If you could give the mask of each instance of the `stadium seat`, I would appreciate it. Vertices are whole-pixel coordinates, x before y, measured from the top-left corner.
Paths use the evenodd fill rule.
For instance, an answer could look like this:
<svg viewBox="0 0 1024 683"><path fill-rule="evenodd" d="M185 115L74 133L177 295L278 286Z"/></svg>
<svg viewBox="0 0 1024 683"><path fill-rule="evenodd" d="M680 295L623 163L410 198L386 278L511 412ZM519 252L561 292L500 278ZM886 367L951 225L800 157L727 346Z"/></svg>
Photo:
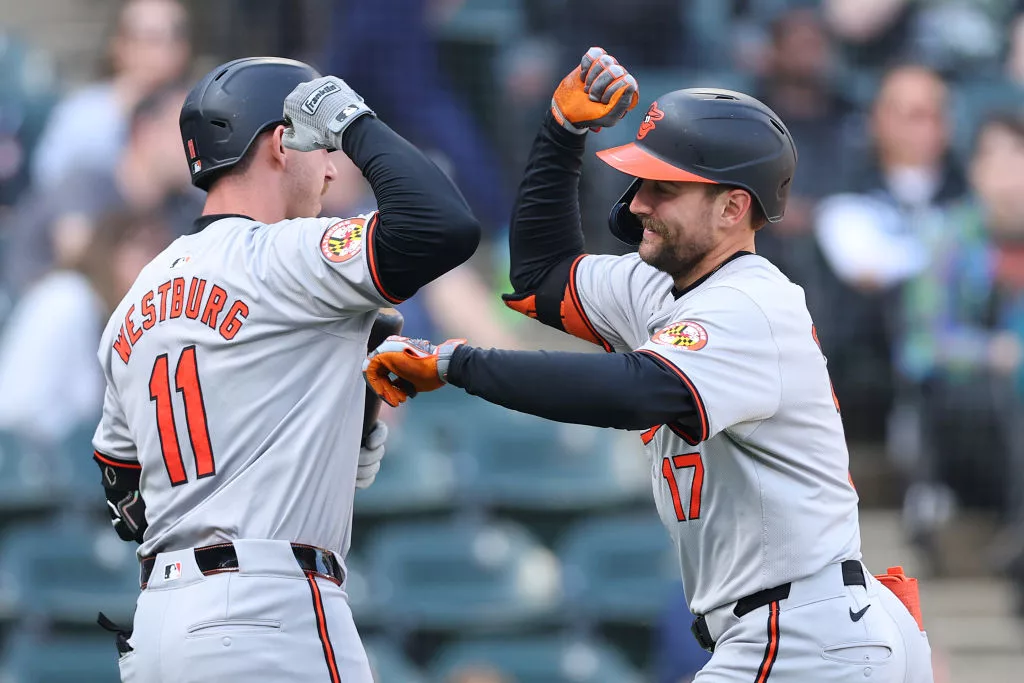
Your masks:
<svg viewBox="0 0 1024 683"><path fill-rule="evenodd" d="M425 683L425 679L422 674L404 655L392 642L383 638L371 638L362 640L366 650L374 677L375 683Z"/></svg>
<svg viewBox="0 0 1024 683"><path fill-rule="evenodd" d="M458 642L443 650L430 667L431 678L436 683L443 683L460 670L471 667L480 666L497 669L518 683L639 683L642 679L639 674L618 651L599 641L552 637L492 640L469 640Z"/></svg>
<svg viewBox="0 0 1024 683"><path fill-rule="evenodd" d="M567 606L572 613L590 621L652 623L662 611L667 597L679 581L678 560L671 541L655 512L585 520L567 531L557 550L562 566Z"/></svg>
<svg viewBox="0 0 1024 683"><path fill-rule="evenodd" d="M467 435L471 430L469 415L486 403L480 399L469 395L457 388L449 387L437 391L420 394L413 400L406 403L401 409L401 421L396 428L400 431L414 434L419 443L447 452L464 448Z"/></svg>
<svg viewBox="0 0 1024 683"><path fill-rule="evenodd" d="M396 424L390 424L386 452L376 479L370 488L357 491L355 499L355 514L406 514L413 511L445 508L452 504L455 487L454 466L450 452L441 450L440 435L431 432L415 420L404 419Z"/></svg>
<svg viewBox="0 0 1024 683"><path fill-rule="evenodd" d="M98 612L102 611L115 621L130 622L139 589L135 547L120 540L109 526L85 524L77 521L22 525L12 528L0 541L0 603L31 620L73 625L94 625Z"/></svg>
<svg viewBox="0 0 1024 683"><path fill-rule="evenodd" d="M15 635L5 649L0 665L0 679L5 683L110 683L119 681L118 656L113 635L67 636L26 635Z"/></svg>
<svg viewBox="0 0 1024 683"><path fill-rule="evenodd" d="M29 443L10 432L0 430L0 514L5 515L43 511L55 508L63 501L62 491L54 474L57 460L53 454Z"/></svg>
<svg viewBox="0 0 1024 683"><path fill-rule="evenodd" d="M60 484L67 492L67 500L74 509L90 511L107 519L105 498L100 477L100 471L93 459L92 439L99 419L98 415L95 420L89 420L75 426L59 446L57 456L60 460L61 477Z"/></svg>
<svg viewBox="0 0 1024 683"><path fill-rule="evenodd" d="M393 627L447 630L453 628L497 629L511 627L551 617L560 600L560 581L557 559L523 527L505 522L480 523L460 522L402 523L383 527L369 544L368 553L374 588L382 617Z"/></svg>
<svg viewBox="0 0 1024 683"><path fill-rule="evenodd" d="M358 627L362 628L378 624L380 616L374 592L370 583L370 575L364 559L350 552L345 559L346 571L346 578L345 589L348 596L348 602Z"/></svg>
<svg viewBox="0 0 1024 683"><path fill-rule="evenodd" d="M470 502L526 510L583 510L636 500L649 491L647 464L639 439L623 432L576 425L560 424L478 401L478 406L467 416L470 429L468 447L458 470L463 497Z"/></svg>

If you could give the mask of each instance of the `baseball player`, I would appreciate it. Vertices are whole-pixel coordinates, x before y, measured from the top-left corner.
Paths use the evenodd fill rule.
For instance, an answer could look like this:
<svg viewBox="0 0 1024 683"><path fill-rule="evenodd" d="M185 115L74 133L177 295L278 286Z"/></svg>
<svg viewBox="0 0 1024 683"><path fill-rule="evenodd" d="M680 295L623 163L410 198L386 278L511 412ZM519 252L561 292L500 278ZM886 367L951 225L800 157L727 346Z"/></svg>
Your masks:
<svg viewBox="0 0 1024 683"><path fill-rule="evenodd" d="M584 255L576 187L588 130L614 125L637 101L637 82L611 56L594 47L559 85L528 162L511 226L511 279L516 291L505 299L512 308L615 353L609 355L481 350L456 339L437 345L392 336L372 353L363 367L368 382L392 406L446 382L508 408L559 421L643 431L658 511L676 546L684 586L695 614L694 635L714 655L696 680L705 683L874 681L919 683L932 680L928 639L904 603L861 565L857 496L848 476L848 457L839 410L801 290L755 252L755 231L782 218L798 155L785 125L764 104L742 93L705 88L669 92L650 106L633 143L598 153L601 159L634 179L611 213L611 230L639 250L624 256ZM913 585L900 573L885 579L903 588Z"/></svg>
<svg viewBox="0 0 1024 683"><path fill-rule="evenodd" d="M122 538L140 542L141 586L131 638L119 637L121 678L126 682L237 681L307 681L371 683L371 673L344 592L354 493L373 482L387 430L378 422L361 445L366 386L359 374L376 311L413 295L419 287L468 259L478 245L479 227L456 188L433 163L385 125L343 80L321 76L301 61L249 57L216 67L193 88L181 110L180 127L193 184L209 192L194 233L178 239L147 265L106 326L98 354L107 380L103 415L93 441L115 527ZM343 150L367 177L380 210L351 218L318 218L322 196L337 172L327 151Z"/></svg>

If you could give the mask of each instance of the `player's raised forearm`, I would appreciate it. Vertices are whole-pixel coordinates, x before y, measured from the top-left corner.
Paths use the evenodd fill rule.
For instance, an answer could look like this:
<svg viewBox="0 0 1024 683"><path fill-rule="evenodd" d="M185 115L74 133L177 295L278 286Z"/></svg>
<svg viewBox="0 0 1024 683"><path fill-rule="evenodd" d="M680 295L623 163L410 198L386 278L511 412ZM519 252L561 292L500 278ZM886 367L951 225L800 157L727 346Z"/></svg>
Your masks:
<svg viewBox="0 0 1024 683"><path fill-rule="evenodd" d="M579 207L579 181L587 131L615 125L638 101L638 86L633 76L600 48L594 47L584 54L579 65L560 82L552 99L552 105L534 142L514 206L510 231L510 281L518 295L536 291L554 269L582 253L584 246Z"/></svg>
<svg viewBox="0 0 1024 683"><path fill-rule="evenodd" d="M365 116L350 125L342 140L342 149L360 169L372 188L378 205L380 224L374 235L378 271L387 291L402 299L412 296L419 288L466 261L475 251L480 239L480 226L459 191L447 176L418 149L376 118Z"/></svg>
<svg viewBox="0 0 1024 683"><path fill-rule="evenodd" d="M536 137L516 196L510 227L510 280L517 294L537 289L548 273L559 263L583 253L584 245L579 204L579 183L586 136L573 134L562 127L549 111Z"/></svg>

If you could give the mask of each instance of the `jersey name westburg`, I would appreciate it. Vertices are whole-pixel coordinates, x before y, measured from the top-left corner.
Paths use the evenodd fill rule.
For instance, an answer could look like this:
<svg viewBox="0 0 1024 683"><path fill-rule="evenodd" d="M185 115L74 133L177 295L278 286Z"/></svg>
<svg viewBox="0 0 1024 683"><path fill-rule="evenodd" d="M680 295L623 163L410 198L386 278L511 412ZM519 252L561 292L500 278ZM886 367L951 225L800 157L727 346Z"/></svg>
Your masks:
<svg viewBox="0 0 1024 683"><path fill-rule="evenodd" d="M189 319L196 320L219 332L224 339L232 340L241 329L249 312L249 306L240 299L235 299L221 319L221 315L230 297L224 288L214 283L207 288L207 280L193 277L188 285L187 295L185 278L177 277L162 284L154 290L147 291L141 298L138 308L140 318L136 316L137 305L132 304L127 311L122 325L111 347L126 365L129 361L133 347L141 338L145 332L157 324L184 316Z"/></svg>

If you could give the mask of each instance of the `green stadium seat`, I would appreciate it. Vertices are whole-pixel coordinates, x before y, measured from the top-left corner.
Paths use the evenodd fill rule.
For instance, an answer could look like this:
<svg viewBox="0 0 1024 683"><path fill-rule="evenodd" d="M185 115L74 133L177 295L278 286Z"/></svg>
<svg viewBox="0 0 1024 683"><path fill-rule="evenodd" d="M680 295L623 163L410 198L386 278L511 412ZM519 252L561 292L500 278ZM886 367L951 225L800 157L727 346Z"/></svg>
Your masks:
<svg viewBox="0 0 1024 683"><path fill-rule="evenodd" d="M357 626L361 628L378 625L380 616L375 596L370 583L370 575L364 559L350 552L345 559L346 573L345 589L348 596L348 602Z"/></svg>
<svg viewBox="0 0 1024 683"><path fill-rule="evenodd" d="M454 464L450 453L441 450L437 434L432 438L431 433L414 420L404 420L390 427L385 456L373 485L367 489L357 490L355 500L355 514L405 514L415 511L446 508L452 504L455 490Z"/></svg>
<svg viewBox="0 0 1024 683"><path fill-rule="evenodd" d="M10 516L54 509L63 502L64 491L59 484L59 477L55 475L57 460L53 453L33 445L9 431L0 431L0 515Z"/></svg>
<svg viewBox="0 0 1024 683"><path fill-rule="evenodd" d="M58 453L61 463L60 467L62 474L60 482L67 492L67 500L73 509L91 512L103 519L107 519L106 502L100 476L100 471L93 459L92 438L99 420L98 416L93 420L89 420L75 426L59 446Z"/></svg>
<svg viewBox="0 0 1024 683"><path fill-rule="evenodd" d="M93 625L100 610L119 623L131 622L139 589L135 547L120 540L109 526L87 524L76 521L20 525L13 528L0 540L0 604L29 619L68 625Z"/></svg>
<svg viewBox="0 0 1024 683"><path fill-rule="evenodd" d="M556 558L523 527L507 522L457 522L401 523L382 527L369 544L368 553L378 608L383 618L392 627L443 630L463 628L486 629L507 629L554 617L561 598L559 570Z"/></svg>
<svg viewBox="0 0 1024 683"><path fill-rule="evenodd" d="M678 561L673 545L654 510L644 513L585 520L568 530L556 551L562 563L567 606L572 613L590 621L642 623L653 624L664 608L666 598L680 581Z"/></svg>
<svg viewBox="0 0 1024 683"><path fill-rule="evenodd" d="M648 466L639 439L624 432L577 425L560 424L478 401L479 405L468 415L464 415L472 429L459 471L463 495L472 502L508 508L545 511L584 510L631 502L649 494Z"/></svg>
<svg viewBox="0 0 1024 683"><path fill-rule="evenodd" d="M113 635L74 636L20 635L14 637L5 649L4 655L0 661L0 679L5 683L111 683L119 681L118 656Z"/></svg>
<svg viewBox="0 0 1024 683"><path fill-rule="evenodd" d="M436 683L443 683L463 668L482 666L494 668L508 676L517 683L638 683L643 680L622 654L600 641L556 637L534 637L519 639L484 640L469 640L457 642L443 650L429 668L432 680Z"/></svg>
<svg viewBox="0 0 1024 683"><path fill-rule="evenodd" d="M362 640L370 662L375 683L425 683L425 679L422 674L404 655L392 642L383 638L370 638Z"/></svg>

